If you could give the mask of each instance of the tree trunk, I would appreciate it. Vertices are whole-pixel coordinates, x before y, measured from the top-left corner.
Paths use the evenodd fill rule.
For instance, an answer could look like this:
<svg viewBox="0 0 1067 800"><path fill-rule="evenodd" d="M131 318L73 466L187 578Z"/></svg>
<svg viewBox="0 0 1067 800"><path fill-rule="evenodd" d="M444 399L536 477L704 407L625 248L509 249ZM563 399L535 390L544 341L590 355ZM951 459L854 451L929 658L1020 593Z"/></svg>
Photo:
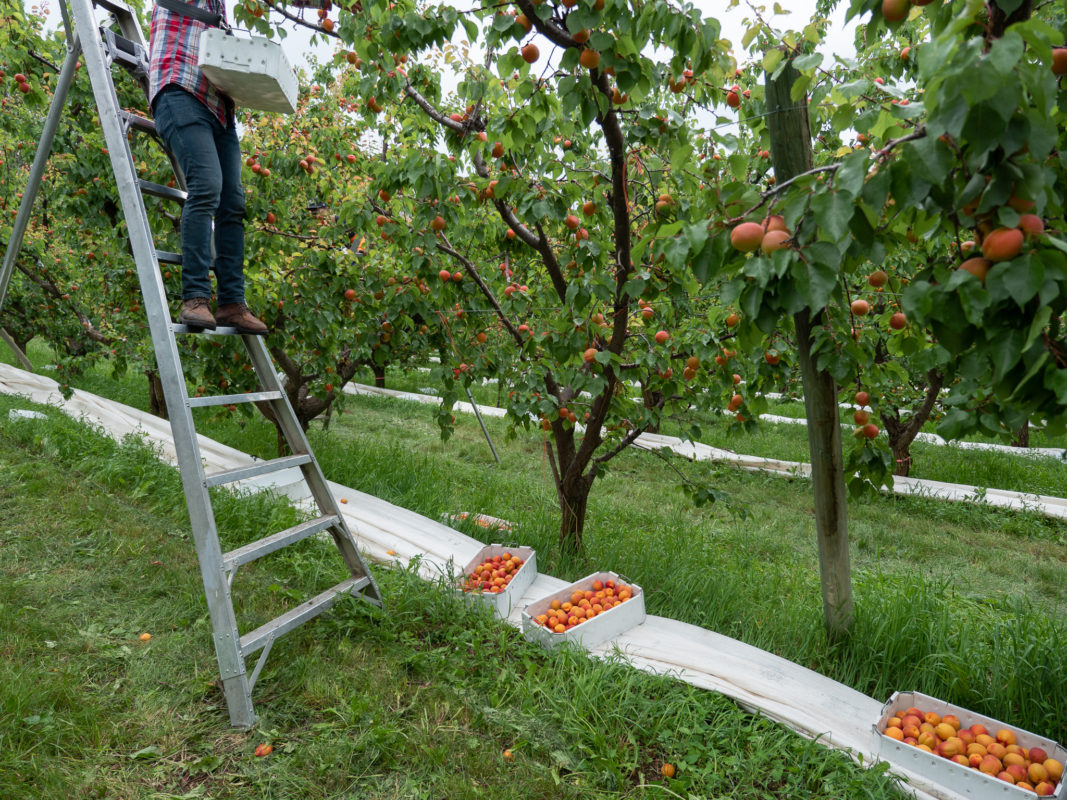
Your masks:
<svg viewBox="0 0 1067 800"><path fill-rule="evenodd" d="M901 422L898 410L894 409L892 413L885 411L880 415L889 441L895 464L894 475L905 476L909 475L911 465L910 446L928 419L936 402L943 384L944 375L937 369L927 372L927 387L922 403L913 412L906 423Z"/></svg>
<svg viewBox="0 0 1067 800"><path fill-rule="evenodd" d="M1020 448L1029 448L1030 444L1030 425L1028 419L1020 428L1013 432L1012 446Z"/></svg>
<svg viewBox="0 0 1067 800"><path fill-rule="evenodd" d="M831 374L817 368L812 352L812 329L822 324L823 309L805 309L794 315L798 357L804 388L825 628L830 639L847 633L853 621L853 598L850 577L850 560L847 521L847 500L836 385ZM813 156L807 96L795 102L790 94L799 72L788 62L777 77L766 75L766 95L767 121L773 165L778 182L786 181L813 168Z"/></svg>
<svg viewBox="0 0 1067 800"><path fill-rule="evenodd" d="M372 362L371 366L374 378L374 385L378 388L386 388L386 365Z"/></svg>
<svg viewBox="0 0 1067 800"><path fill-rule="evenodd" d="M167 407L162 384L159 374L155 369L147 369L145 372L149 386L150 413L163 419L169 419Z"/></svg>
<svg viewBox="0 0 1067 800"><path fill-rule="evenodd" d="M657 409L662 407L665 401L665 397L661 391L646 388L642 385L641 389L644 408ZM651 433L659 433L660 429L660 425L657 421L656 423L650 423L646 425L646 430Z"/></svg>
<svg viewBox="0 0 1067 800"><path fill-rule="evenodd" d="M576 480L556 485L561 511L560 546L562 551L571 557L579 555L584 551L583 536L588 501L593 481L593 477L581 476Z"/></svg>

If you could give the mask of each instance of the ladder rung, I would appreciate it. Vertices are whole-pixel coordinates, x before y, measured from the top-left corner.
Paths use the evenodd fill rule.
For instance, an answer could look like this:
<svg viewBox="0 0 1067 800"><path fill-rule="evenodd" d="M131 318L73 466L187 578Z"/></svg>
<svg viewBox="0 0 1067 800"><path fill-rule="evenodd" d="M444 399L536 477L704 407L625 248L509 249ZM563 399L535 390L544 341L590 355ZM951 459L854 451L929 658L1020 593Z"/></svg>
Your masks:
<svg viewBox="0 0 1067 800"><path fill-rule="evenodd" d="M248 466L216 473L206 476L204 486L210 487L241 480L306 464L312 462L312 456L305 454L301 454L258 462Z"/></svg>
<svg viewBox="0 0 1067 800"><path fill-rule="evenodd" d="M263 391L259 392L212 396L190 397L188 403L190 407L204 407L235 404L240 403L250 403L275 400L283 398L283 393L279 391Z"/></svg>
<svg viewBox="0 0 1067 800"><path fill-rule="evenodd" d="M177 265L181 265L182 261L180 254L167 251L159 250L157 248L156 253L157 260L161 263L165 263Z"/></svg>
<svg viewBox="0 0 1067 800"><path fill-rule="evenodd" d="M188 195L184 191L161 184L151 182L143 179L138 180L142 192L154 196L175 201L179 203L184 203Z"/></svg>
<svg viewBox="0 0 1067 800"><path fill-rule="evenodd" d="M223 554L223 567L228 571L243 564L253 561L279 549L303 540L339 522L339 517L335 515L327 515L310 520Z"/></svg>
<svg viewBox="0 0 1067 800"><path fill-rule="evenodd" d="M156 135L156 130L154 120L139 114L124 111L120 111L120 115L126 124L127 128L152 135Z"/></svg>
<svg viewBox="0 0 1067 800"><path fill-rule="evenodd" d="M120 0L93 0L93 4L118 16L123 14L128 18L133 19L133 14L131 8L125 3Z"/></svg>
<svg viewBox="0 0 1067 800"><path fill-rule="evenodd" d="M241 637L240 642L241 655L245 657L265 646L267 642L290 631L326 610L344 597L356 593L370 584L369 575L357 578L352 577Z"/></svg>
<svg viewBox="0 0 1067 800"><path fill-rule="evenodd" d="M113 62L117 63L138 77L147 75L148 57L143 48L140 44L110 30L103 30L102 32L107 43L107 48Z"/></svg>

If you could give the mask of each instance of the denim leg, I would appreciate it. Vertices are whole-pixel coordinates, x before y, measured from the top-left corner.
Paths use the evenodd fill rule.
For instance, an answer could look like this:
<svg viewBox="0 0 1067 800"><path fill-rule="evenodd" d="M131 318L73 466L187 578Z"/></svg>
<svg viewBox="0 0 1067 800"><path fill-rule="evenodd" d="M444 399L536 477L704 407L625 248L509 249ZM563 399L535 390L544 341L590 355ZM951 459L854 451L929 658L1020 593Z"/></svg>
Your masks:
<svg viewBox="0 0 1067 800"><path fill-rule="evenodd" d="M223 171L218 151L217 138L225 130L207 107L189 93L176 87L168 87L156 97L154 111L157 132L174 155L186 178L187 197L182 214L181 236L182 258L182 299L198 297L210 298L212 293L209 272L212 267L211 253L213 222L219 208L224 184ZM231 249L230 264L234 260Z"/></svg>
<svg viewBox="0 0 1067 800"><path fill-rule="evenodd" d="M244 302L244 234L245 194L241 182L242 159L238 137L234 125L220 127L216 134L216 144L222 179L220 201L215 217L215 246L216 250L215 269L217 285L217 301L219 305Z"/></svg>

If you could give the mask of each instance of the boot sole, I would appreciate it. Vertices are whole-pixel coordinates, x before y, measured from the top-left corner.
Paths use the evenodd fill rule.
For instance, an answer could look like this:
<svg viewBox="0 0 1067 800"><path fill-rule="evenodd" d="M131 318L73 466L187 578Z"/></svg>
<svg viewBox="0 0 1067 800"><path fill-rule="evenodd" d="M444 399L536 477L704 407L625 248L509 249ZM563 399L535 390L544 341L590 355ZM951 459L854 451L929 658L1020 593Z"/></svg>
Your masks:
<svg viewBox="0 0 1067 800"><path fill-rule="evenodd" d="M269 330L265 330L251 329L226 323L218 323L218 327L223 328L229 328L233 329L235 333L243 335L251 335L266 336L269 332Z"/></svg>
<svg viewBox="0 0 1067 800"><path fill-rule="evenodd" d="M179 318L176 323L185 325L190 332L195 333L202 332L205 330L215 331L217 326L213 325L207 325L202 323L186 321Z"/></svg>

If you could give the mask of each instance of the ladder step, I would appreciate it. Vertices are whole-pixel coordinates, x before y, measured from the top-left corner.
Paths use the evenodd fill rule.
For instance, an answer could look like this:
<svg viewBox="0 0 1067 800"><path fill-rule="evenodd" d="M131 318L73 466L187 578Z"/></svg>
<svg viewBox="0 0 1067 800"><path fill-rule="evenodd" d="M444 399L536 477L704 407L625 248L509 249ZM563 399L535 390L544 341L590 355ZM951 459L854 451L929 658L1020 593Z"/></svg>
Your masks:
<svg viewBox="0 0 1067 800"><path fill-rule="evenodd" d="M212 396L190 397L188 403L190 407L204 407L277 400L283 398L283 393L279 391L263 391L248 393Z"/></svg>
<svg viewBox="0 0 1067 800"><path fill-rule="evenodd" d="M149 62L147 54L140 44L110 30L103 30L108 52L113 62L118 64L137 77L147 76Z"/></svg>
<svg viewBox="0 0 1067 800"><path fill-rule="evenodd" d="M170 200L180 203L184 203L187 197L187 192L161 184L151 182L140 178L138 182L143 193Z"/></svg>
<svg viewBox="0 0 1067 800"><path fill-rule="evenodd" d="M311 599L260 627L240 637L241 656L245 657L265 646L267 642L288 632L326 610L348 595L355 594L370 584L370 576L352 577Z"/></svg>
<svg viewBox="0 0 1067 800"><path fill-rule="evenodd" d="M120 116L125 124L126 130L133 130L155 136L157 134L154 122L151 118L146 117L139 114L121 110Z"/></svg>
<svg viewBox="0 0 1067 800"><path fill-rule="evenodd" d="M93 0L93 4L120 17L124 16L129 19L133 19L133 13L130 6L120 0Z"/></svg>
<svg viewBox="0 0 1067 800"><path fill-rule="evenodd" d="M216 473L206 476L204 484L206 488L246 479L303 465L312 462L312 457L307 454L300 454L291 456L262 461L248 466Z"/></svg>
<svg viewBox="0 0 1067 800"><path fill-rule="evenodd" d="M182 259L180 254L156 249L156 255L157 259L160 263L164 263L176 265L181 265Z"/></svg>
<svg viewBox="0 0 1067 800"><path fill-rule="evenodd" d="M277 550L305 539L341 521L336 515L326 515L305 522L233 550L223 555L223 566L226 571L255 560Z"/></svg>

